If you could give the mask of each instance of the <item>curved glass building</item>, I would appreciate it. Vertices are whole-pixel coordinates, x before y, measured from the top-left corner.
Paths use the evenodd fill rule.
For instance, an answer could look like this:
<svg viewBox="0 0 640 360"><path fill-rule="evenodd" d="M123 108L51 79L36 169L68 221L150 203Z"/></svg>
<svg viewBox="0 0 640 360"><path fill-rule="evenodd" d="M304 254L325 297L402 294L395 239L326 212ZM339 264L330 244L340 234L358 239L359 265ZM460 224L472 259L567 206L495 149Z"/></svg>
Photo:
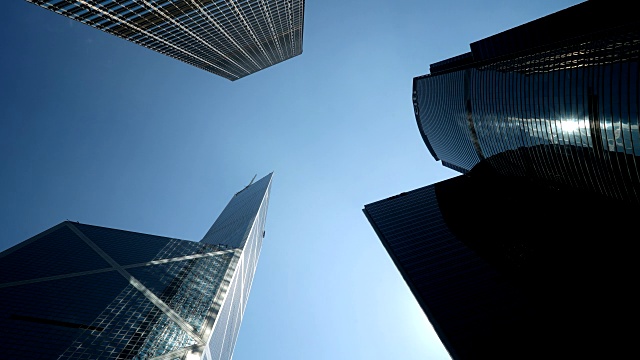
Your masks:
<svg viewBox="0 0 640 360"><path fill-rule="evenodd" d="M413 78L413 102L417 123L426 146L434 158L463 175L365 205L363 212L453 360L497 359L596 358L624 357L635 349L626 329L635 306L629 285L634 281L632 240L634 232L619 232L617 225L632 225L640 215L640 178L639 87L640 19L633 10L611 3L587 1L471 44L471 51L430 65L430 74Z"/></svg>
<svg viewBox="0 0 640 360"><path fill-rule="evenodd" d="M486 162L497 174L535 178L547 183L595 192L616 199L640 204L640 174L639 87L640 21L632 12L601 2L588 1L471 44L470 52L430 65L430 74L413 78L413 103L417 122L423 138L433 157L447 167L465 173L481 162Z"/></svg>

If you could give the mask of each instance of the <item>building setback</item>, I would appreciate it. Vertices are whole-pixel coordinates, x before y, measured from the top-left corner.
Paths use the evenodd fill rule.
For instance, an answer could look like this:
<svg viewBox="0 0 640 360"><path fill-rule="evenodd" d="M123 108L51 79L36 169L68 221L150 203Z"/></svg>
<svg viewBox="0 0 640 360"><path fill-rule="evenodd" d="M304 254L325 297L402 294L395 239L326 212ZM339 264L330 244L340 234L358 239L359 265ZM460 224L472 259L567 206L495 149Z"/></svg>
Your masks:
<svg viewBox="0 0 640 360"><path fill-rule="evenodd" d="M549 182L594 192L617 199L640 204L640 133L638 128L640 75L639 71L640 45L640 22L633 12L607 2L588 1L470 44L472 51L431 65L429 74L413 78L413 104L419 129L432 156L446 166L463 173L470 170L481 161L486 161L502 175L533 177Z"/></svg>
<svg viewBox="0 0 640 360"><path fill-rule="evenodd" d="M180 359L227 360L231 359L261 249L272 178L271 173L235 194L200 243L65 221L0 253L0 357L10 359L153 359L157 360Z"/></svg>
<svg viewBox="0 0 640 360"><path fill-rule="evenodd" d="M241 2L236 0L215 1L210 0L26 0L32 3L93 27L233 81L289 59L302 53L304 13L304 0L253 0Z"/></svg>

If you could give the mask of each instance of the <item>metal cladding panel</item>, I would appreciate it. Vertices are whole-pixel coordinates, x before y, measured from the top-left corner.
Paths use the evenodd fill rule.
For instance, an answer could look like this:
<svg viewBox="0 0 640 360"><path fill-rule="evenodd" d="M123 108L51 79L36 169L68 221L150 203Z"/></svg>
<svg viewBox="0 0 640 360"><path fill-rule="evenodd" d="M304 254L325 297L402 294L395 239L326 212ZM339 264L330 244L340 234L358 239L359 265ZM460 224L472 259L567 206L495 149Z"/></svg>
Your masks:
<svg viewBox="0 0 640 360"><path fill-rule="evenodd" d="M32 3L93 27L233 81L294 57L302 53L302 35L304 23L304 0L256 0L252 1L174 0L26 0Z"/></svg>
<svg viewBox="0 0 640 360"><path fill-rule="evenodd" d="M256 267L262 240L262 233L256 231L256 234L251 236L243 253L233 276L229 291L226 296L219 316L217 320L208 346L213 359L228 360L232 358L234 348L238 335Z"/></svg>
<svg viewBox="0 0 640 360"><path fill-rule="evenodd" d="M240 261L239 265L236 269L228 291L225 296L223 305L217 317L211 337L208 343L209 351L211 355L212 359L218 360L223 359L231 359L234 344L237 338L237 333L236 328L238 328L242 315L242 298L243 294L241 274L246 269Z"/></svg>
<svg viewBox="0 0 640 360"><path fill-rule="evenodd" d="M240 192L235 196L230 205L237 200L236 204L251 204L255 202L246 200L260 197L261 201L248 230L248 234L243 243L243 249L229 285L229 289L224 298L221 308L208 343L208 349L212 360L228 360L232 358L234 347L237 340L238 334L254 276L265 232L264 228L266 219L271 180L271 174Z"/></svg>

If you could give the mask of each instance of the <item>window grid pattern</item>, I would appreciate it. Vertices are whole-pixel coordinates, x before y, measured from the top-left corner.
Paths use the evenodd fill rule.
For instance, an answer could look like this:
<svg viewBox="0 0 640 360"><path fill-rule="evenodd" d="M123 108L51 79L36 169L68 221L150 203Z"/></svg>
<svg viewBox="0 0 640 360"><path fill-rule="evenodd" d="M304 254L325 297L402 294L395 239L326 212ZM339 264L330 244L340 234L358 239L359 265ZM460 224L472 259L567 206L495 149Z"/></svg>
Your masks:
<svg viewBox="0 0 640 360"><path fill-rule="evenodd" d="M64 274L68 273L95 270L109 267L109 264L94 252L67 227L62 227L46 235L40 241L31 243L17 250L2 257L0 264L0 271L2 283L9 283L18 281ZM54 252L58 253L59 247L68 249L54 258L49 255Z"/></svg>
<svg viewBox="0 0 640 360"><path fill-rule="evenodd" d="M364 212L409 287L453 358L473 357L471 353L450 353L458 349L462 350L474 341L475 332L470 329L487 331L487 323L495 320L498 313L515 306L509 302L518 297L513 290L505 286L500 274L460 240L448 226L441 211L434 184L365 205Z"/></svg>
<svg viewBox="0 0 640 360"><path fill-rule="evenodd" d="M0 273L0 347L7 356L21 358L27 351L35 358L80 359L180 359L207 356L227 360L231 359L256 267L263 239L272 173L236 193L223 212L222 233L194 242L70 222L64 222L0 253L0 268L13 270ZM29 271L38 265L29 262L30 257L43 262L43 271ZM242 226L237 233L245 236L236 238L228 226ZM43 339L34 343L34 337Z"/></svg>
<svg viewBox="0 0 640 360"><path fill-rule="evenodd" d="M195 344L204 344L203 339L194 339L137 289L131 285L106 262L96 262L98 274L84 274L80 272L70 278L62 274L60 279L34 279L18 282L12 277L0 278L0 290L13 295L4 297L4 317L15 319L2 328L12 329L11 333L23 334L36 333L41 329L52 335L53 344L38 342L46 348L31 350L35 355L42 351L44 357L54 356L63 359L112 359L119 358L148 359ZM76 223L71 225L97 237L99 243L106 244L111 236L113 249L118 249L114 256L130 263L123 267L198 332L202 330L234 253L227 246L185 241ZM56 257L52 254L71 253L83 260L96 253L64 224L22 247L3 256L3 260L15 265L14 259L38 258L37 254L46 254L54 265ZM6 350L10 355L13 347L17 353L24 353L25 347L7 334L2 338L14 344ZM140 253L137 257L122 257L127 253ZM86 267L67 267L66 270L84 270ZM66 342L73 343L65 350L59 347ZM23 265L16 268L16 273L25 269ZM100 303L113 298L110 305ZM81 253L66 250L83 249ZM134 260L147 262L130 264ZM32 272L31 276L45 275Z"/></svg>
<svg viewBox="0 0 640 360"><path fill-rule="evenodd" d="M102 311L127 285L127 281L114 271L76 277L0 288L0 347L2 351L1 359L56 359L84 331L89 328ZM97 331L105 331L98 326ZM37 252L37 248L32 248L33 252Z"/></svg>
<svg viewBox="0 0 640 360"><path fill-rule="evenodd" d="M26 0L37 5L119 37L233 81L298 55L302 53L302 38L304 18L304 0L95 0Z"/></svg>
<svg viewBox="0 0 640 360"><path fill-rule="evenodd" d="M195 344L196 340L192 338L165 315L152 303L136 289L129 284L98 317L91 325L104 329L103 331L97 331L87 330L75 340L73 344L63 353L59 359L84 359L88 360L109 359L123 359L127 358L140 359L148 359L179 348Z"/></svg>
<svg viewBox="0 0 640 360"><path fill-rule="evenodd" d="M203 243L222 245L239 248L244 247L255 220L259 213L265 197L269 194L272 174L270 174L246 187L242 190L234 195L229 204L218 217L201 241Z"/></svg>
<svg viewBox="0 0 640 360"><path fill-rule="evenodd" d="M550 72L526 75L513 72L506 73L493 70L474 71L474 109L473 118L483 152L490 163L504 175L532 176L572 187L593 190L606 196L640 203L640 133L638 125L639 82L637 61L606 64L588 67L564 69Z"/></svg>
<svg viewBox="0 0 640 360"><path fill-rule="evenodd" d="M124 266L143 263L156 260L167 259L183 256L201 254L229 249L229 247L222 245L205 244L197 242L174 239L158 236L96 226L85 224L73 224L118 263ZM130 243L137 243L136 251L131 251Z"/></svg>
<svg viewBox="0 0 640 360"><path fill-rule="evenodd" d="M424 134L423 138L435 159L469 170L480 161L480 157L473 145L474 141L467 119L467 110L465 106L464 73L463 71L436 76L424 76L414 80L414 108L420 131Z"/></svg>
<svg viewBox="0 0 640 360"><path fill-rule="evenodd" d="M592 191L616 199L640 203L640 132L639 128L640 80L639 70L640 32L635 28L617 35L581 42L534 54L503 60L487 65L455 71L440 75L419 77L414 80L414 106L419 117L421 130L427 138L426 142L444 162L468 171L477 162L470 149L475 140L479 145L479 154L503 175L528 176L565 186ZM471 113L472 122L466 126L474 130L477 137L465 135L451 124L465 124L465 115L462 110L465 99L458 93L451 93L450 88L462 89L463 85L470 87ZM465 84L464 73L469 73L469 84Z"/></svg>
<svg viewBox="0 0 640 360"><path fill-rule="evenodd" d="M130 273L164 302L168 305L199 332L205 322L207 313L213 302L218 289L221 284L225 272L234 253L226 253L221 255L157 265L147 266L128 270Z"/></svg>
<svg viewBox="0 0 640 360"><path fill-rule="evenodd" d="M518 72L527 75L531 74L593 66L637 60L640 56L640 30L636 29L637 25L625 25L622 29L617 29L601 32L559 44L551 49L503 60L493 61L488 65L483 66L480 68L509 72Z"/></svg>
<svg viewBox="0 0 640 360"><path fill-rule="evenodd" d="M230 290L221 309L220 314L208 344L210 352L214 360L227 360L231 359L248 299L255 272L264 234L264 228L266 220L267 206L269 199L270 185L270 176L262 180L269 180L265 190L264 185L255 184L256 188L264 190L259 209L254 219L232 280L230 284Z"/></svg>
<svg viewBox="0 0 640 360"><path fill-rule="evenodd" d="M635 308L633 301L624 302L632 290L624 289L610 280L625 274L634 277L632 251L620 247L625 239L608 247L592 239L612 241L611 224L632 223L638 218L638 206L596 196L586 196L578 191L552 189L528 178L481 175L473 172L468 176L462 175L366 205L364 209L365 214L453 359L540 359L552 352L561 358L589 358L594 351L592 347L579 351L586 340L602 346L595 346L598 353L606 354L619 343L619 332L609 336L613 327L623 329L629 310ZM597 326L593 327L593 319L584 317L584 307L574 305L586 302L593 308L617 309L611 314L601 317ZM587 209L605 209L609 211L596 211L589 217ZM566 211L569 206L582 211Z"/></svg>

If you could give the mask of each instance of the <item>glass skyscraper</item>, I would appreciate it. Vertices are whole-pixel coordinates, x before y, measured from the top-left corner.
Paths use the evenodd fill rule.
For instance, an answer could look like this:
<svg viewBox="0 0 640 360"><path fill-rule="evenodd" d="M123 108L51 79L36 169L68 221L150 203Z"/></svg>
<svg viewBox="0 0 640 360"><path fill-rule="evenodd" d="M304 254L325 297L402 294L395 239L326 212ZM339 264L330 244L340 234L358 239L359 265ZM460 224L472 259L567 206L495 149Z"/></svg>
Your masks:
<svg viewBox="0 0 640 360"><path fill-rule="evenodd" d="M635 282L633 240L637 231L634 225L640 216L640 71L640 20L633 11L609 2L587 1L471 44L471 51L430 65L430 74L413 78L413 103L418 129L432 157L463 175L367 204L364 213L453 360L484 359L609 358L635 351L626 327L635 306L630 285Z"/></svg>
<svg viewBox="0 0 640 360"><path fill-rule="evenodd" d="M15 359L180 359L231 360L262 244L272 178L270 174L236 193L200 242L181 240L65 221L0 253L0 358Z"/></svg>
<svg viewBox="0 0 640 360"><path fill-rule="evenodd" d="M153 50L233 81L301 54L302 50L304 14L304 0L255 0L245 1L231 0L225 1L201 0L26 0L32 3L111 34Z"/></svg>
<svg viewBox="0 0 640 360"><path fill-rule="evenodd" d="M586 197L579 191L562 191L523 177L509 177L486 173L487 169L476 168L469 173L365 205L364 213L450 355L455 360L480 359L555 359L622 358L636 349L627 328L636 308L633 285L636 281L635 256L632 244L637 232L634 225L640 216L638 206L600 196Z"/></svg>
<svg viewBox="0 0 640 360"><path fill-rule="evenodd" d="M430 65L430 74L413 78L413 104L419 129L432 156L446 166L463 173L470 170L481 161L486 161L500 174L530 177L640 204L639 58L640 54L640 20L634 13L602 1L588 1L473 43L470 52Z"/></svg>

